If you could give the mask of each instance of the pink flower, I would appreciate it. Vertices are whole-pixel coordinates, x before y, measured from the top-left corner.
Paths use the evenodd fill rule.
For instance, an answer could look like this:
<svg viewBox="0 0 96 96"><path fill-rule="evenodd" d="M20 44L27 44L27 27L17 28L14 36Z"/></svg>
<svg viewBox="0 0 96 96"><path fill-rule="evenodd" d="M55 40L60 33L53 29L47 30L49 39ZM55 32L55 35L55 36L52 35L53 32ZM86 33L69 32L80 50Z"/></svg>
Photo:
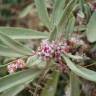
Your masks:
<svg viewBox="0 0 96 96"><path fill-rule="evenodd" d="M18 59L17 58L16 62L15 66L16 65L18 69L21 68L21 69L25 67L25 64L23 60L22 59Z"/></svg>
<svg viewBox="0 0 96 96"><path fill-rule="evenodd" d="M49 42L48 40L44 40L41 44L42 45L38 48L37 52L38 56L39 56L44 60L48 60L52 58L56 58L54 59L59 60L61 59L61 54L65 52L69 52L69 47L67 43L65 42L54 42L56 41Z"/></svg>
<svg viewBox="0 0 96 96"><path fill-rule="evenodd" d="M14 73L17 69L21 69L25 68L25 64L23 60L21 59L16 59L18 60L14 61L7 66L8 72L10 73Z"/></svg>
<svg viewBox="0 0 96 96"><path fill-rule="evenodd" d="M52 58L52 56L54 52L53 46L52 43L51 44L48 40L44 40L44 42L43 40L40 46L37 51L37 54L40 56L45 60L50 60L48 59Z"/></svg>
<svg viewBox="0 0 96 96"><path fill-rule="evenodd" d="M13 62L11 65L10 63L7 67L9 73L14 73L16 71L17 67Z"/></svg>

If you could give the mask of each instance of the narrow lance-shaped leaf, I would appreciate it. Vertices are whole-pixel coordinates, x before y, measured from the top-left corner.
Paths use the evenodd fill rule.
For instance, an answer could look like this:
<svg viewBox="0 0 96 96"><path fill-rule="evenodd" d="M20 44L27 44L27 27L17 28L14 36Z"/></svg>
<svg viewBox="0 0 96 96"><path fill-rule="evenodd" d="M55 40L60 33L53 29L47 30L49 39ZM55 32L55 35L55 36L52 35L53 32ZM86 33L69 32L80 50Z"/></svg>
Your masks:
<svg viewBox="0 0 96 96"><path fill-rule="evenodd" d="M54 71L52 74L51 78L48 80L40 96L55 96L56 91L58 83L59 77L59 72Z"/></svg>
<svg viewBox="0 0 96 96"><path fill-rule="evenodd" d="M4 33L10 37L10 38L15 39L43 39L48 38L49 34L46 32L42 32L30 29L23 28L15 27L0 27L0 31L3 33Z"/></svg>
<svg viewBox="0 0 96 96"><path fill-rule="evenodd" d="M83 78L91 81L96 82L96 78L93 77L96 77L96 72L85 68L75 64L67 57L63 55L63 57L68 67L77 75Z"/></svg>
<svg viewBox="0 0 96 96"><path fill-rule="evenodd" d="M36 69L32 70L34 69L29 69L19 72L13 73L15 74L8 75L4 77L0 78L0 92L4 91L10 88L15 86L26 82L30 80L34 80L34 78L35 78L42 72L39 70L34 70Z"/></svg>
<svg viewBox="0 0 96 96"><path fill-rule="evenodd" d="M4 33L0 32L0 40L11 49L19 53L20 54L27 55L31 55L32 50L29 48L24 46L20 43L12 39L6 35Z"/></svg>
<svg viewBox="0 0 96 96"><path fill-rule="evenodd" d="M75 17L74 16L70 16L69 20L68 21L68 25L66 26L66 30L65 35L67 38L71 36L74 31L75 19Z"/></svg>
<svg viewBox="0 0 96 96"><path fill-rule="evenodd" d="M70 75L70 90L71 88L70 92L70 96L80 96L80 83L79 78L74 74L76 73L71 72Z"/></svg>
<svg viewBox="0 0 96 96"><path fill-rule="evenodd" d="M45 5L45 0L35 0L36 7L38 11L39 16L41 20L45 25L46 26L47 26L50 30L52 26L51 25L48 14L47 9Z"/></svg>
<svg viewBox="0 0 96 96"><path fill-rule="evenodd" d="M33 5L34 4L30 4L22 10L19 15L20 18L22 18L28 15L28 13L30 13L32 9Z"/></svg>
<svg viewBox="0 0 96 96"><path fill-rule="evenodd" d="M20 85L18 85L9 89L4 91L0 96L15 96L21 91L25 88L26 85L24 84Z"/></svg>
<svg viewBox="0 0 96 96"><path fill-rule="evenodd" d="M50 34L49 41L55 40L57 35L57 29L56 26Z"/></svg>
<svg viewBox="0 0 96 96"><path fill-rule="evenodd" d="M96 19L96 12L94 12L91 17L87 26L87 30L86 33L87 37L90 42L95 42L96 40L96 21L95 23Z"/></svg>
<svg viewBox="0 0 96 96"><path fill-rule="evenodd" d="M63 14L64 7L65 1L66 0L55 0L55 3L53 8L51 20L54 25L58 25L58 21L59 22L61 17Z"/></svg>
<svg viewBox="0 0 96 96"><path fill-rule="evenodd" d="M3 64L5 65L0 65L0 69L4 68L9 64Z"/></svg>
<svg viewBox="0 0 96 96"><path fill-rule="evenodd" d="M24 55L19 54L13 50L9 48L4 46L5 45L0 45L0 56L13 57L22 57Z"/></svg>
<svg viewBox="0 0 96 96"><path fill-rule="evenodd" d="M83 57L78 55L73 55L69 53L68 53L65 55L74 60L79 60L77 59L82 60L83 60Z"/></svg>
<svg viewBox="0 0 96 96"><path fill-rule="evenodd" d="M84 0L79 0L80 6L83 13L85 11L84 4L85 3Z"/></svg>
<svg viewBox="0 0 96 96"><path fill-rule="evenodd" d="M89 17L90 19L92 12L91 14L91 9L89 5L88 4L84 4L84 13L86 17L86 21L89 21Z"/></svg>
<svg viewBox="0 0 96 96"><path fill-rule="evenodd" d="M63 14L60 20L59 24L61 27L62 23L63 25L64 23L72 11L75 6L77 2L77 0L69 0L67 4L64 9Z"/></svg>
<svg viewBox="0 0 96 96"><path fill-rule="evenodd" d="M7 71L7 64L3 64L5 65L0 65L0 77L2 77L6 75Z"/></svg>
<svg viewBox="0 0 96 96"><path fill-rule="evenodd" d="M31 82L36 78L33 79L19 85L13 87L9 89L4 91L0 96L15 96L20 92L26 87L29 85L27 84Z"/></svg>
<svg viewBox="0 0 96 96"><path fill-rule="evenodd" d="M60 30L60 32L64 32L65 35L66 30L65 30L68 23L68 21L71 14L72 16L72 12L75 7L76 7L77 1L78 0L69 0L67 4L64 9L62 17L61 16L60 21L58 25Z"/></svg>

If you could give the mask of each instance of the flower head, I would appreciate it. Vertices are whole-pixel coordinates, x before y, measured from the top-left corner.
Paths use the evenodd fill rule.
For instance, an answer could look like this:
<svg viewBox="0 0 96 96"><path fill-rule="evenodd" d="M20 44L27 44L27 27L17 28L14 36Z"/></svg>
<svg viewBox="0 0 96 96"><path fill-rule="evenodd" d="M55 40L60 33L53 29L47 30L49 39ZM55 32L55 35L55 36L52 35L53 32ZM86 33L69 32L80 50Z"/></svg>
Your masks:
<svg viewBox="0 0 96 96"><path fill-rule="evenodd" d="M65 52L69 52L69 47L67 43L65 42L58 42L54 41L50 42L47 40L46 40L42 42L40 47L38 48L37 52L38 56L39 56L44 60L48 60L52 58L54 58L57 62L57 60L61 60L61 54Z"/></svg>
<svg viewBox="0 0 96 96"><path fill-rule="evenodd" d="M53 50L54 45L51 44L53 43L48 42L50 41L45 40L43 41L42 42L40 46L37 51L38 56L40 56L45 60L50 60L48 59L52 58L53 52L54 54L54 48Z"/></svg>
<svg viewBox="0 0 96 96"><path fill-rule="evenodd" d="M14 73L17 69L21 69L25 68L25 64L23 60L22 59L18 59L14 61L7 66L8 72L10 73Z"/></svg>
<svg viewBox="0 0 96 96"><path fill-rule="evenodd" d="M76 45L74 46L83 45L85 44L83 40L77 37L71 37L73 38L69 38L71 39L69 40L71 44Z"/></svg>

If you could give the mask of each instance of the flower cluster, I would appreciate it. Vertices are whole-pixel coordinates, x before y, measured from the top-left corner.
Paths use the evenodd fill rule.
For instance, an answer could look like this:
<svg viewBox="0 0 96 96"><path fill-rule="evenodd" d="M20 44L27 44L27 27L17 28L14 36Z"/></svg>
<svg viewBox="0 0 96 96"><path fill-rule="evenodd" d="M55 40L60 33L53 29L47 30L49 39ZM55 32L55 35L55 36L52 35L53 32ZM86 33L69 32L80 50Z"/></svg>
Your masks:
<svg viewBox="0 0 96 96"><path fill-rule="evenodd" d="M67 53L71 51L69 50L73 47L71 46L80 46L81 44L81 46L85 44L83 40L77 37L71 37L73 38L69 38L71 39L67 41L67 40L63 42L58 42L54 41L50 42L47 40L42 41L42 42L36 53L36 54L44 60L48 60L47 61L51 59L52 58L53 58L57 61L56 62L60 60L61 60L61 54L63 53Z"/></svg>
<svg viewBox="0 0 96 96"><path fill-rule="evenodd" d="M41 46L38 48L37 53L38 57L39 56L44 60L50 60L51 58L55 58L56 60L60 60L61 58L61 54L64 52L69 52L69 45L68 47L67 43L62 42L58 42L52 41L54 42L50 42L47 40L43 40L45 41L42 41Z"/></svg>
<svg viewBox="0 0 96 96"><path fill-rule="evenodd" d="M14 73L16 70L25 68L25 64L23 60L22 59L18 59L10 63L7 67L9 73Z"/></svg>
<svg viewBox="0 0 96 96"><path fill-rule="evenodd" d="M73 37L68 40L64 40L63 42L56 41L53 41L51 42L47 40L43 40L40 45L40 46L37 50L36 52L32 52L33 55L36 55L40 58L45 61L50 61L52 59L56 62L59 69L64 71L65 69L66 71L67 66L66 68L66 63L65 65L62 59L62 54L65 53L70 53L72 52L72 48L77 47L75 46L80 46L84 45L84 41L78 37ZM18 70L18 69L22 69L26 67L24 61L22 59L18 59L10 63L7 67L9 73L12 73Z"/></svg>
<svg viewBox="0 0 96 96"><path fill-rule="evenodd" d="M70 43L76 46L81 46L79 45L83 46L85 43L83 40L78 37L71 37L69 41Z"/></svg>
<svg viewBox="0 0 96 96"><path fill-rule="evenodd" d="M44 42L43 40L40 46L37 51L37 55L43 60L47 61L51 59L54 59L57 64L58 69L63 72L66 72L64 71L68 72L66 71L68 68L67 67L63 62L61 57L62 53L68 53L70 50L70 48L67 42L66 41L62 42L58 42L54 41L50 42L48 40L44 40Z"/></svg>
<svg viewBox="0 0 96 96"><path fill-rule="evenodd" d="M50 60L48 59L52 58L54 51L54 47L53 43L48 42L50 41L45 40L43 41L42 42L40 46L37 51L38 56L42 57L43 60Z"/></svg>

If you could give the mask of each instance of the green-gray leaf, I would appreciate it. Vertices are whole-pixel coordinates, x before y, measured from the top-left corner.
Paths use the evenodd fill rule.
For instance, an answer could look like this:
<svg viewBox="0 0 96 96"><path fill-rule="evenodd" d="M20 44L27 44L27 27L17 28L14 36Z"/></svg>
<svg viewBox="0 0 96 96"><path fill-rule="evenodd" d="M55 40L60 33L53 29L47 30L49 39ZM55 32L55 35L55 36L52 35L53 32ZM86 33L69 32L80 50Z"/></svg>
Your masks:
<svg viewBox="0 0 96 96"><path fill-rule="evenodd" d="M83 57L82 57L78 55L73 55L69 53L67 54L66 55L70 58L75 60L79 60L77 59L82 60L83 60Z"/></svg>
<svg viewBox="0 0 96 96"><path fill-rule="evenodd" d="M38 11L39 17L41 20L45 25L46 26L50 29L51 29L52 25L51 27L50 22L48 14L47 9L45 5L45 0L35 0L35 3Z"/></svg>
<svg viewBox="0 0 96 96"><path fill-rule="evenodd" d="M68 25L66 26L66 30L65 35L68 39L69 36L70 38L71 36L74 31L75 20L74 16L70 16L69 20L68 21Z"/></svg>
<svg viewBox="0 0 96 96"><path fill-rule="evenodd" d="M54 25L58 25L59 22L61 17L63 14L64 7L65 1L66 0L56 0L53 8L51 20Z"/></svg>
<svg viewBox="0 0 96 96"><path fill-rule="evenodd" d="M65 61L68 66L73 72L79 76L80 76L85 79L95 82L96 82L96 77L95 79L96 75L96 72L85 68L80 66L73 63L70 59L63 55L63 57Z"/></svg>
<svg viewBox="0 0 96 96"><path fill-rule="evenodd" d="M19 15L20 18L22 18L28 15L28 12L29 14L32 10L33 4L30 4L22 10Z"/></svg>
<svg viewBox="0 0 96 96"><path fill-rule="evenodd" d="M84 12L84 0L80 0L79 2L80 2L81 11Z"/></svg>
<svg viewBox="0 0 96 96"><path fill-rule="evenodd" d="M50 34L49 41L55 40L57 35L57 30L56 25L55 27L51 33Z"/></svg>
<svg viewBox="0 0 96 96"><path fill-rule="evenodd" d="M86 33L87 37L90 42L95 42L96 40L96 21L95 23L96 17L96 12L94 12L91 17L87 26L87 30Z"/></svg>
<svg viewBox="0 0 96 96"><path fill-rule="evenodd" d="M63 15L61 16L59 24L58 24L60 32L64 32L65 33L66 32L67 34L66 30L65 30L69 20L71 20L69 18L72 14L73 10L76 6L77 2L77 0L70 0L67 2L67 0L66 1L67 3L65 7L63 13ZM65 34L64 33L64 35L65 35Z"/></svg>
<svg viewBox="0 0 96 96"><path fill-rule="evenodd" d="M48 38L49 34L47 32L43 32L42 34L42 32L30 29L23 28L15 27L0 27L0 31L3 33L4 33L10 37L10 38L15 39L43 39Z"/></svg>
<svg viewBox="0 0 96 96"><path fill-rule="evenodd" d="M52 74L52 76L47 82L45 87L42 92L40 96L55 96L56 91L58 83L59 77L59 72L54 71Z"/></svg>
<svg viewBox="0 0 96 96"><path fill-rule="evenodd" d="M20 43L12 39L8 36L1 32L0 33L0 40L11 49L14 50L14 51L19 53L20 54L27 55L31 55L32 50L29 48L24 46Z"/></svg>
<svg viewBox="0 0 96 96"><path fill-rule="evenodd" d="M30 80L32 80L38 76L41 72L40 70L36 70L29 69L19 72L17 72L13 74L8 75L4 77L0 78L0 92L4 91L15 86L26 82Z"/></svg>
<svg viewBox="0 0 96 96"><path fill-rule="evenodd" d="M24 84L20 85L18 85L9 89L4 91L0 96L15 96L16 95L25 88L26 85Z"/></svg>
<svg viewBox="0 0 96 96"><path fill-rule="evenodd" d="M80 82L78 77L72 72L70 74L70 87L71 91L70 89L71 93L70 91L70 96L80 96Z"/></svg>
<svg viewBox="0 0 96 96"><path fill-rule="evenodd" d="M2 45L0 45L0 56L13 57L22 57L24 55L19 54L13 50L12 50L9 48Z"/></svg>
<svg viewBox="0 0 96 96"><path fill-rule="evenodd" d="M31 82L36 78L33 79L26 82L26 83L15 86L9 89L4 91L0 96L15 96L20 92L27 86L29 85L27 84Z"/></svg>

